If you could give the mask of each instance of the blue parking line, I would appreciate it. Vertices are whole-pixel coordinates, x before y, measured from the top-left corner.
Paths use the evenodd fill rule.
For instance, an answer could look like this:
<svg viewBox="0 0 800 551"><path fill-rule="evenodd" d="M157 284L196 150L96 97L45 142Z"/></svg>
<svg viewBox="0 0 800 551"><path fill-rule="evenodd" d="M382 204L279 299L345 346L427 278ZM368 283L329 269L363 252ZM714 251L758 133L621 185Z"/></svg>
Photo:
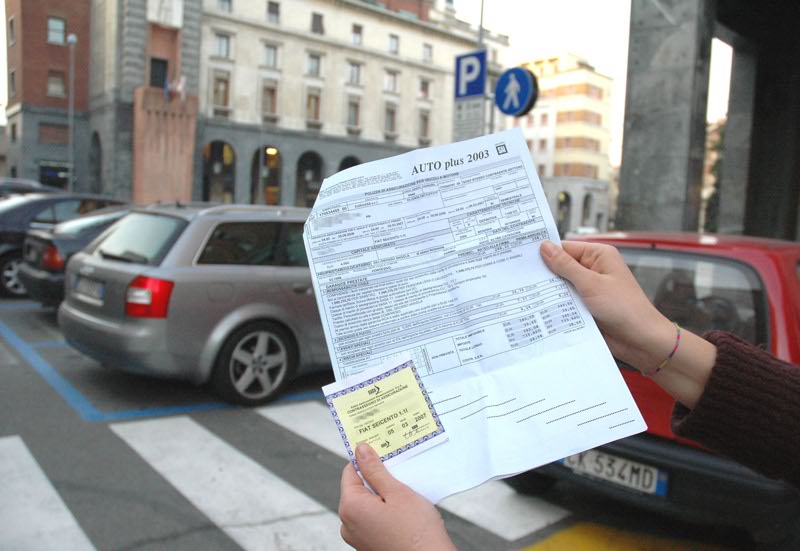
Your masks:
<svg viewBox="0 0 800 551"><path fill-rule="evenodd" d="M69 345L64 341L42 341L40 342L36 342L26 343L30 346L36 348L52 348L65 347Z"/></svg>
<svg viewBox="0 0 800 551"><path fill-rule="evenodd" d="M94 422L101 421L104 414L94 406L28 344L22 339L4 322L0 320L0 334L66 401L74 409L86 420Z"/></svg>
<svg viewBox="0 0 800 551"><path fill-rule="evenodd" d="M21 338L4 322L0 320L0 335L45 379L84 420L91 422L105 422L127 420L142 418L182 414L192 412L232 408L230 404L217 402L122 411L105 413L99 410L43 358L39 354L33 347L44 348L67 346L63 341L46 341L35 343L28 343ZM320 391L310 391L279 397L276 402L305 400L319 398L323 396Z"/></svg>
<svg viewBox="0 0 800 551"><path fill-rule="evenodd" d="M41 308L40 304L36 302L30 301L17 301L19 302L4 303L0 305L0 311L12 311L33 310L37 310Z"/></svg>

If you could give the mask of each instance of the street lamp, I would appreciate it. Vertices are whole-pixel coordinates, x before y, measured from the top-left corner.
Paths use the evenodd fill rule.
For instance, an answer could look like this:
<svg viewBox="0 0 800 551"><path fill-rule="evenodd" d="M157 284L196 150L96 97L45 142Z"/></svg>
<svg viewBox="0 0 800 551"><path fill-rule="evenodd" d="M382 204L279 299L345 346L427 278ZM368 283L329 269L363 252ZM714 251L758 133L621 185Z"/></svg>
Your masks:
<svg viewBox="0 0 800 551"><path fill-rule="evenodd" d="M76 34L70 33L67 37L67 43L69 46L70 66L69 73L70 73L69 80L68 132L69 177L67 187L67 191L73 191L74 183L74 113L74 56L75 46L78 40Z"/></svg>

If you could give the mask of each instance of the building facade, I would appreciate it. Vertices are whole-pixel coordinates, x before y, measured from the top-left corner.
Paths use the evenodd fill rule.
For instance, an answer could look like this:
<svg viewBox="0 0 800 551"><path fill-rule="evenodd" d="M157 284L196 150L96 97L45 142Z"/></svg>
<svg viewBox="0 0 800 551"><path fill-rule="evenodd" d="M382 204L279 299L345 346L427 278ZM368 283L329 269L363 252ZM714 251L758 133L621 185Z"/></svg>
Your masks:
<svg viewBox="0 0 800 551"><path fill-rule="evenodd" d="M88 1L39 0L35 2L20 0L6 0L6 20L8 75L8 95L6 137L8 145L7 163L9 176L38 180L48 185L67 189L70 179L69 116L69 83L70 49L74 46L75 66L74 113L74 138L75 170L73 181L85 177L85 164L77 161L87 156L88 89L90 36L90 6ZM70 35L77 39L77 44L70 46Z"/></svg>
<svg viewBox="0 0 800 551"><path fill-rule="evenodd" d="M546 176L574 176L610 181L611 165L609 158L612 79L597 72L586 60L571 54L559 56L536 60L523 64L537 76L539 87L539 97L533 110L525 117L517 120L522 128L541 175Z"/></svg>
<svg viewBox="0 0 800 551"><path fill-rule="evenodd" d="M572 231L581 226L606 230L609 219L609 183L613 177L609 155L612 79L597 72L586 60L571 54L539 59L523 64L536 75L539 87L539 96L533 109L525 116L516 119L514 123L522 129L562 233Z"/></svg>
<svg viewBox="0 0 800 551"><path fill-rule="evenodd" d="M199 94L200 110L199 153L195 170L200 176L200 187L195 189L195 199L312 206L323 179L341 169L415 148L445 143L452 140L453 66L455 56L476 48L477 30L457 20L450 2L437 7L432 0L409 0L380 3L357 0L307 0L251 2L240 0L204 0ZM499 74L507 38L485 32L493 72Z"/></svg>
<svg viewBox="0 0 800 551"><path fill-rule="evenodd" d="M591 178L568 176L542 177L542 185L559 232L562 238L569 232L594 231L607 231L609 227L610 195L609 182Z"/></svg>
<svg viewBox="0 0 800 551"><path fill-rule="evenodd" d="M323 178L352 165L452 140L454 56L477 48L478 30L457 19L451 1L417 0L368 1L362 0L87 0L78 2L47 0L38 7L36 28L47 29L47 18L68 19L56 6L82 7L76 57L76 189L104 193L142 203L172 200L190 200L297 205L312 205ZM20 98L15 94L8 110L10 144L25 137L33 158L63 158L45 150L60 135L29 115L32 126L23 132L15 115ZM485 31L483 35L488 53L490 75L499 76L508 38ZM23 76L20 49L9 41L9 67L18 91L29 89L28 63ZM10 27L19 26L21 0L7 0ZM34 115L50 114L56 104L62 109L63 98L50 98ZM31 55L61 64L60 53L41 50ZM17 175L40 179L33 171L39 161L29 160L30 169ZM9 166L22 166L10 152ZM69 12L70 32L78 16ZM26 43L35 39L26 29ZM56 65L48 71L63 71Z"/></svg>

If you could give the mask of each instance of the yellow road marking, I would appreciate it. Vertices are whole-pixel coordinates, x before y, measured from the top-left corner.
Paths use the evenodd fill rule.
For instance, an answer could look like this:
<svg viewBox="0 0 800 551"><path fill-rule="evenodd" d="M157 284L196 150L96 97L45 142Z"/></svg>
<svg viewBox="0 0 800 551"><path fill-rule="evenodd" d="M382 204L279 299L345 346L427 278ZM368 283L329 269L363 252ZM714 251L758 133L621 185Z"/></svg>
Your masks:
<svg viewBox="0 0 800 551"><path fill-rule="evenodd" d="M686 540L669 539L657 537L639 533L625 531L590 523L577 523L571 527L561 531L534 545L527 547L519 551L674 551L690 549L694 551L720 551L725 548L717 546L697 543Z"/></svg>

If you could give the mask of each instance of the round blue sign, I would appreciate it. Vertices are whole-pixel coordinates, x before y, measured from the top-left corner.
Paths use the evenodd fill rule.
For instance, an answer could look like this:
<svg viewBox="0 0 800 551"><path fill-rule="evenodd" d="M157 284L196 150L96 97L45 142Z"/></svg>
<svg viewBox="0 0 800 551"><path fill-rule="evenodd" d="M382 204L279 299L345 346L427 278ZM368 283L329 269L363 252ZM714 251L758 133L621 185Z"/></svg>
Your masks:
<svg viewBox="0 0 800 551"><path fill-rule="evenodd" d="M538 86L535 76L528 69L521 67L515 67L504 72L498 80L495 89L495 101L498 108L505 114L513 116L522 116L532 109L538 95Z"/></svg>

